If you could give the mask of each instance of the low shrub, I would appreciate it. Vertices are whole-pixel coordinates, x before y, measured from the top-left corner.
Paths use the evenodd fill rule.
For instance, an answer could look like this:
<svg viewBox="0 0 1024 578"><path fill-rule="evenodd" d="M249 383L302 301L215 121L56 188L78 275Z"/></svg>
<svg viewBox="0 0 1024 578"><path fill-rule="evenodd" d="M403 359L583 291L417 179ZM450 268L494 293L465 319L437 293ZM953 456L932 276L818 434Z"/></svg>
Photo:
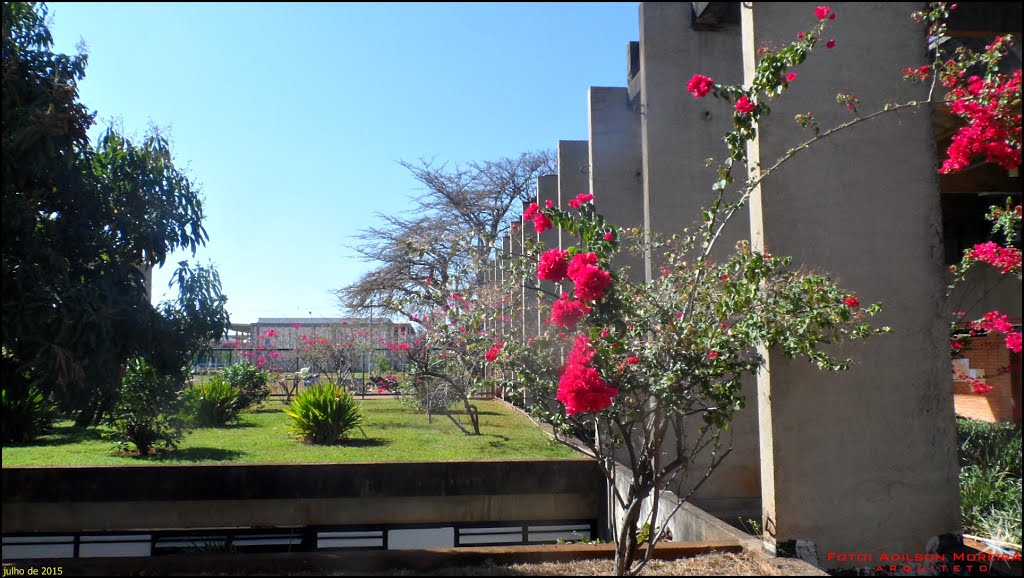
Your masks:
<svg viewBox="0 0 1024 578"><path fill-rule="evenodd" d="M237 419L242 407L240 401L240 391L234 387L221 375L217 375L204 384L189 388L184 394L184 412L188 420L196 426L201 427L223 426Z"/></svg>
<svg viewBox="0 0 1024 578"><path fill-rule="evenodd" d="M222 375L230 385L239 391L238 405L240 410L244 410L264 402L270 396L270 390L268 386L269 374L266 370L259 369L247 361L227 367L223 372Z"/></svg>
<svg viewBox="0 0 1024 578"><path fill-rule="evenodd" d="M3 443L29 443L48 429L52 423L54 416L53 408L44 394L34 387L20 394L14 391L3 388L2 393L2 437Z"/></svg>
<svg viewBox="0 0 1024 578"><path fill-rule="evenodd" d="M128 362L119 393L119 398L110 419L116 440L123 450L130 451L133 444L140 455L146 455L157 446L175 448L186 431L186 425L181 413L181 402L184 383L182 377L160 374L143 359L138 358Z"/></svg>
<svg viewBox="0 0 1024 578"><path fill-rule="evenodd" d="M1007 423L990 423L967 418L957 417L959 453L961 466L976 465L983 468L991 467L1016 473L1016 477L1020 480L1022 472L1022 425Z"/></svg>
<svg viewBox="0 0 1024 578"><path fill-rule="evenodd" d="M1020 425L1003 423L990 423L958 417L959 456L961 465L960 478L962 513L965 532L1009 542L1020 544L1022 537L1022 445Z"/></svg>
<svg viewBox="0 0 1024 578"><path fill-rule="evenodd" d="M290 431L304 441L315 444L332 444L346 439L350 431L362 425L363 417L360 413L358 404L344 388L331 384L314 385L298 394L285 411L292 419Z"/></svg>

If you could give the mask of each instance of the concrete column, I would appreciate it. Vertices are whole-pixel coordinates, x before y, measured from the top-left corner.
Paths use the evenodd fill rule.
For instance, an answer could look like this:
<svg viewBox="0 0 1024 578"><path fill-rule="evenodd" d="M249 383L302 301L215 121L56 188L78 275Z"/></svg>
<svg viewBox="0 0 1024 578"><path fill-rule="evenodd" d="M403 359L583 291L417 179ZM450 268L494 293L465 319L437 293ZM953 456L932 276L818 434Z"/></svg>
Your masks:
<svg viewBox="0 0 1024 578"><path fill-rule="evenodd" d="M710 97L698 100L686 91L687 82L698 72L725 84L738 83L742 78L741 32L738 24L722 23L712 30L695 30L691 3L641 2L640 9L639 71L630 83L632 94L638 80L641 121L641 140L643 155L643 190L645 231L664 234L677 233L700 222L700 209L710 206L715 198L711 188L718 175L705 165L708 157L724 158L726 149L721 137L732 128L731 107ZM758 429L755 380L751 379L742 389L748 402L746 408L736 414L729 432L725 432L722 439L731 439L732 451L692 499L700 507L726 520L758 515L760 495ZM714 255L731 252L737 240L747 238L746 211L735 216ZM682 485L690 488L706 470L707 456L703 456L690 469ZM658 274L662 266L649 255L645 258L646 279Z"/></svg>
<svg viewBox="0 0 1024 578"><path fill-rule="evenodd" d="M589 164L589 141L575 140L559 140L557 145L558 181L557 197L555 201L556 205L564 210L570 210L568 203L580 193L590 193ZM564 249L578 241L574 237L560 231L560 248Z"/></svg>
<svg viewBox="0 0 1024 578"><path fill-rule="evenodd" d="M518 291L510 282L511 260L515 258L513 254L513 240L520 234L513 230L509 235L504 236L501 241L502 245L503 260L502 281L508 292L506 296L507 302L502 304L502 314L503 320L507 317L511 321L504 323L506 336L511 338L519 335L519 328L515 324L519 322L519 317L521 313L518 297Z"/></svg>
<svg viewBox="0 0 1024 578"><path fill-rule="evenodd" d="M693 28L693 9L690 3L641 2L640 7L640 96L642 121L645 221L648 231L671 234L700 222L700 209L710 206L714 198L711 187L718 175L704 163L708 157L724 158L723 135L732 128L731 109L720 101L710 98L698 100L686 91L686 84L695 73L704 74L723 84L736 84L742 79L742 68L739 26L726 24L712 31L698 31ZM741 215L733 223L736 239L747 236ZM646 266L648 280L653 275L649 258ZM661 268L654 263L653 273Z"/></svg>
<svg viewBox="0 0 1024 578"><path fill-rule="evenodd" d="M537 188L537 201L541 208L545 206L546 201L551 200L559 207L560 175L546 175L538 177ZM556 228L550 229L541 234L537 234L530 223L525 233L535 235L535 239L544 244L547 249L560 247L560 231ZM536 298L536 314L538 333L550 315L550 305L553 299L550 295L538 294ZM558 285L550 282L543 282L540 287L546 291L558 293ZM532 279L528 279L529 283L533 284L537 282L535 274ZM559 141L559 156L561 160L561 144L568 141Z"/></svg>
<svg viewBox="0 0 1024 578"><path fill-rule="evenodd" d="M621 227L642 229L644 225L643 165L641 117L638 106L631 105L627 88L589 87L589 189L595 196L595 206L608 222ZM642 282L645 276L643 254L630 254L628 242L623 238L622 250L615 258L615 267L628 266L630 277L633 281Z"/></svg>
<svg viewBox="0 0 1024 578"><path fill-rule="evenodd" d="M853 355L859 362L851 372L823 373L801 360L787 360L777 352L767 352L768 365L758 378L766 546L772 547L795 540L813 541L822 564L830 566L828 552L852 552L877 556L881 553L923 553L931 536L960 532L956 439L948 347L948 329L943 315L942 244L936 153L928 110L889 114L816 144L767 178L751 202L751 234L755 248L794 257L794 264L828 271L864 303L883 301L884 309L877 322L894 327L894 333L834 350L839 355ZM866 111L924 96L922 88L902 81L900 68L925 64L925 27L909 18L919 3L832 3L838 18L826 34L837 42L833 51L821 46L797 70L800 75L760 124L757 140L749 147L750 160L767 166L810 135L792 121L795 114L811 111L826 128L853 117L834 101L837 92L855 92ZM758 3L742 11L745 77L751 79L759 46L781 46L814 24L814 3Z"/></svg>

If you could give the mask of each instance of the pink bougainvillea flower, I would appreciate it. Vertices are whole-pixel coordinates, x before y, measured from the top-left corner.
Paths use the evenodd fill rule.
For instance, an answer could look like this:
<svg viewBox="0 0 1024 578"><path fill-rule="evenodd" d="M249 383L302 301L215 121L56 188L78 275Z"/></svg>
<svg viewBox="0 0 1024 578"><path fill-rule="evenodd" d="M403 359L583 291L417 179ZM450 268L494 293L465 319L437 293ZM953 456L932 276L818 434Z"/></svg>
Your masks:
<svg viewBox="0 0 1024 578"><path fill-rule="evenodd" d="M715 350L711 350L707 352L707 358L710 360L714 360L718 358L719 357L719 353Z"/></svg>
<svg viewBox="0 0 1024 578"><path fill-rule="evenodd" d="M714 81L709 77L698 74L695 74L687 84L687 90L696 98L702 98L708 94L714 85Z"/></svg>
<svg viewBox="0 0 1024 578"><path fill-rule="evenodd" d="M605 233L603 237L605 241L613 241L615 237L614 232L610 231L609 231Z"/></svg>
<svg viewBox="0 0 1024 578"><path fill-rule="evenodd" d="M524 222L532 220L539 210L539 205L535 202L533 202L524 210L523 215L523 220Z"/></svg>
<svg viewBox="0 0 1024 578"><path fill-rule="evenodd" d="M574 279L580 269L586 265L597 265L598 261L598 256L594 253L588 252L586 253L577 253L571 261L567 270L567 275L570 279Z"/></svg>
<svg viewBox="0 0 1024 578"><path fill-rule="evenodd" d="M844 298L843 302L847 307L852 309L859 307L860 303L858 297L854 296L849 296Z"/></svg>
<svg viewBox="0 0 1024 578"><path fill-rule="evenodd" d="M573 329L582 318L593 309L581 301L568 299L568 294L563 294L561 298L553 303L550 317L548 322L558 327L566 329Z"/></svg>
<svg viewBox="0 0 1024 578"><path fill-rule="evenodd" d="M786 78L787 82L793 82L797 77L797 73L793 72L791 72L787 74Z"/></svg>
<svg viewBox="0 0 1024 578"><path fill-rule="evenodd" d="M625 361L626 365L634 365L638 363L639 363L639 358L636 356L629 356Z"/></svg>
<svg viewBox="0 0 1024 578"><path fill-rule="evenodd" d="M497 339L494 344L487 352L485 355L487 362L494 362L500 354L504 345L505 345L504 341L500 339Z"/></svg>
<svg viewBox="0 0 1024 578"><path fill-rule="evenodd" d="M755 105L748 96L743 96L737 100L735 104L735 110L741 114L748 114L754 111Z"/></svg>
<svg viewBox="0 0 1024 578"><path fill-rule="evenodd" d="M835 40L833 39L829 39L826 43L826 47L830 49L834 48L836 44Z"/></svg>
<svg viewBox="0 0 1024 578"><path fill-rule="evenodd" d="M578 335L573 348L569 354L567 362L563 369L558 388L557 399L566 406L566 414L593 413L605 409L611 405L613 398L619 394L619 390L609 386L591 364L596 353L586 336Z"/></svg>
<svg viewBox="0 0 1024 578"><path fill-rule="evenodd" d="M1005 343L1007 348L1016 353L1022 353L1022 333L1018 331L1018 332L1006 333Z"/></svg>
<svg viewBox="0 0 1024 578"><path fill-rule="evenodd" d="M829 17L831 10L828 6L817 6L814 10L816 16L819 20L823 20Z"/></svg>
<svg viewBox="0 0 1024 578"><path fill-rule="evenodd" d="M534 227L537 233L542 233L547 230L553 228L553 222L547 216L540 212L538 212L533 219Z"/></svg>
<svg viewBox="0 0 1024 578"><path fill-rule="evenodd" d="M797 38L801 40L805 39L805 33L803 32L799 32L797 36Z"/></svg>
<svg viewBox="0 0 1024 578"><path fill-rule="evenodd" d="M567 259L569 252L555 248L545 252L541 256L537 269L537 279L542 280L551 281L556 283L561 281L565 278L569 264Z"/></svg>
<svg viewBox="0 0 1024 578"><path fill-rule="evenodd" d="M1014 247L1004 247L990 241L985 243L977 244L967 252L969 258L981 261L999 269L1004 274L1008 273L1015 269L1020 269L1022 262L1022 254L1020 250Z"/></svg>
<svg viewBox="0 0 1024 578"><path fill-rule="evenodd" d="M585 301L597 301L604 297L607 287L611 284L612 280L610 273L596 266L590 265L586 265L579 270L576 276L573 280L575 284L575 293L576 297Z"/></svg>
<svg viewBox="0 0 1024 578"><path fill-rule="evenodd" d="M551 208L555 205L554 204L553 200L549 199L548 198L545 202L545 207L547 208Z"/></svg>

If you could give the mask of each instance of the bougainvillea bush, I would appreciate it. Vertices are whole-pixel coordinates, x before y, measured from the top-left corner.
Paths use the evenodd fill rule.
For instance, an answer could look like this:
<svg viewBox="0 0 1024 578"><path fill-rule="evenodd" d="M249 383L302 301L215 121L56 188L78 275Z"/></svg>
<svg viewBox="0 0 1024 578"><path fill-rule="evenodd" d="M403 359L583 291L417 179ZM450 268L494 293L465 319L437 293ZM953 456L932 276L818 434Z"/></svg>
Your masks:
<svg viewBox="0 0 1024 578"><path fill-rule="evenodd" d="M721 162L710 161L718 175L699 225L670 238L636 239L632 249L651 256L654 278L646 283L635 283L610 268L610 260L629 238L595 212L589 193L571 201L568 211L533 204L523 214L538 234L554 226L562 229L562 248L533 245L518 265L518 273L547 298L547 327L532 340L502 342L499 353L488 355L508 387L529 390L534 412L562 432L575 435L601 463L622 516L615 531L617 574L635 574L645 565L650 553L637 557L638 536L648 535L652 544L665 534L657 525L659 492L672 488L683 501L706 479L706 475L681 475L694 463L705 463L708 474L729 451L721 435L745 401L741 393L742 379L763 367L763 348L775 348L790 357L802 357L826 371L849 368L851 360L834 357L832 345L888 331L868 324L880 304L862 304L854 291L839 287L822 272L793 267L790 259L757 250L740 241L729 255L719 244L723 229L760 183L789 160L847 128L904 109L946 104L965 121L942 165L943 172L957 171L979 157L1007 168L1020 166L1020 72L1001 74L997 66L1010 41L999 38L980 55L963 49L949 55L933 43L933 64L903 71L909 81L932 83L926 99L892 104L866 115L856 95L839 93L836 102L851 113L852 119L824 131L811 112L794 118L810 135L795 146L773 164L759 165L737 182L732 172L747 167L747 144L756 137L760 120L798 77L797 69L816 47L838 48L826 33L837 14L828 6L817 6L809 17L811 26L782 48L758 48L756 70L750 85L724 85L705 75L695 74L685 88L694 98L717 97L732 109L733 129L724 136L727 154ZM1019 253L1002 247L975 246L970 258L1019 272ZM938 2L914 17L930 24L929 37L942 38L949 7ZM1006 332L1008 347L1019 349L1019 335L998 313L979 321L985 330ZM616 459L633 471L627 479L620 479ZM642 516L642 502L650 497L653 510ZM556 291L545 290L540 282L558 283Z"/></svg>

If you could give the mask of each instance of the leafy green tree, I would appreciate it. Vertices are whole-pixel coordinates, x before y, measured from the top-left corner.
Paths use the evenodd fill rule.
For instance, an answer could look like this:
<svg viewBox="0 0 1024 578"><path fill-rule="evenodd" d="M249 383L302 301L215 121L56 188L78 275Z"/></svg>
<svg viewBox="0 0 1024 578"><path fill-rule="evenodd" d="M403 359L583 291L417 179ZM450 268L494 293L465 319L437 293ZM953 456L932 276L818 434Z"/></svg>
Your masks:
<svg viewBox="0 0 1024 578"><path fill-rule="evenodd" d="M45 22L47 10L44 4L7 2L3 3L3 114L2 137L3 196L3 302L2 307L3 385L12 399L24 397L33 386L51 395L63 411L77 411L79 424L93 423L114 407L125 361L136 356L147 358L161 373L181 373L192 356L212 338L220 337L228 321L217 273L213 268L181 266L174 282L180 291L179 300L152 307L143 270L164 264L168 255L179 248L194 251L207 240L199 191L174 164L168 141L153 129L138 144L110 129L93 146L88 135L96 116L78 101L78 82L84 77L87 57L52 53L53 40Z"/></svg>

